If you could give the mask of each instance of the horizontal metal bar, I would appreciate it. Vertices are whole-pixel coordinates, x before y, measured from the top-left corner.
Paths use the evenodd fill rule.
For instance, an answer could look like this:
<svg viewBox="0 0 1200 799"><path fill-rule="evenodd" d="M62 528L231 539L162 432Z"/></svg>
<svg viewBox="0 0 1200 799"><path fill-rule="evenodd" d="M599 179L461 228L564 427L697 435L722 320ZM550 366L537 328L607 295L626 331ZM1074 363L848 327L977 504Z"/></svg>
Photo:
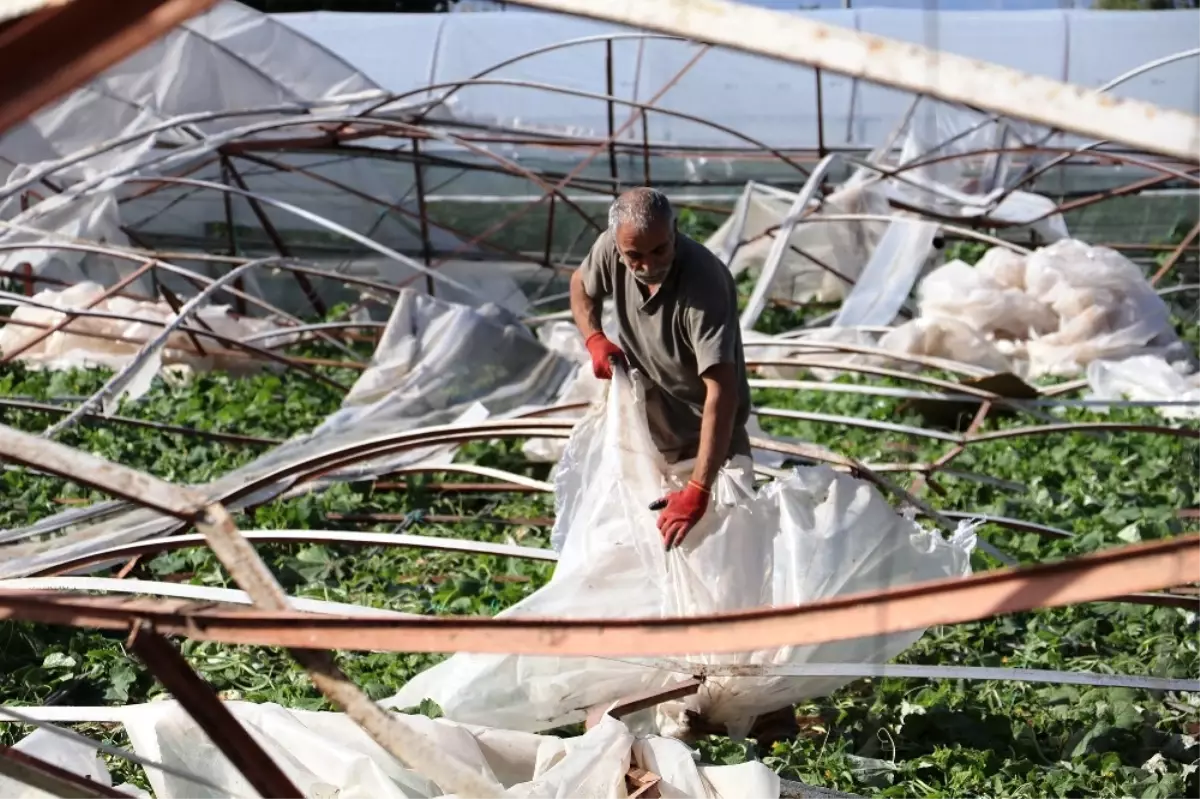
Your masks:
<svg viewBox="0 0 1200 799"><path fill-rule="evenodd" d="M0 618L106 629L126 629L134 619L145 619L163 633L232 644L413 652L469 651L486 653L632 657L660 655L715 654L871 637L1043 608L1064 606L1191 583L1200 571L1200 535L1187 535L1166 541L1124 546L1054 563L923 582L881 590L838 596L794 607L751 610L707 616L646 619L482 618L336 618L276 610L227 610L173 601L115 600L104 597L73 597L17 591L0 591Z"/></svg>

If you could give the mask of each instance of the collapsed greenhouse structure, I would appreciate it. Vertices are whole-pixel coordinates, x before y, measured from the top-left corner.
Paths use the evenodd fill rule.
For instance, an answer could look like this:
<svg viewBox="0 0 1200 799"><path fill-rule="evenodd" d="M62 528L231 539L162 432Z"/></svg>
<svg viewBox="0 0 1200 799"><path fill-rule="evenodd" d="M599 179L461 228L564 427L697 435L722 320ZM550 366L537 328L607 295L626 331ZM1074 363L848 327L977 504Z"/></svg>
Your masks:
<svg viewBox="0 0 1200 799"><path fill-rule="evenodd" d="M935 627L1089 601L1179 610L1194 633L1200 549L1195 534L1145 544L1127 527L1097 552L1042 566L998 541L1072 540L1069 528L946 502L947 482L1007 494L1040 490L959 465L986 445L1138 434L1176 442L1193 467L1200 394L1196 355L1200 161L1074 134L1016 116L878 85L851 75L604 22L538 12L475 14L263 14L224 0L0 136L0 302L8 306L0 333L0 456L12 477L0 540L0 605L5 620L115 630L174 700L82 706L5 702L0 714L37 730L0 754L0 785L12 795L299 796L820 796L831 792L781 777L761 761L705 765L690 746L712 732L771 743L771 714L868 678L1045 682L1159 692L1192 728L1200 682L1165 669L1139 674L894 661ZM683 226L726 262L746 291L740 319L755 396L755 492L724 486L718 513L681 555L646 545L646 476L661 466L638 433L639 383L619 376L610 387L592 377L565 303L566 280L604 226L612 197L633 185L654 185L671 195ZM932 42L928 14L872 9L805 13L842 34L916 43L1198 117L1200 37L1188 12L940 13ZM290 597L255 550L269 546L450 553L466 562L545 564L546 573L507 572L522 589L475 617L444 596L433 616L333 599L328 586ZM164 637L284 649L337 712L216 696ZM217 373L336 397L336 408L273 439L247 434L216 405L182 425L150 420L138 409L173 391L220 392ZM347 507L301 527L245 529L276 508L358 487L438 498L488 497L451 516L408 505L398 515ZM146 431L148 448L230 448L203 480L135 468L72 437L82 429ZM378 695L354 684L328 650L456 654ZM939 447L914 459L901 446L856 452L776 431L782 423L874 432ZM771 405L781 396L870 398L919 414L923 425ZM552 495L552 517L495 521L530 538L472 539L472 517L501 516L506 496ZM80 395L21 396L22 375L109 369ZM238 590L170 575L184 562L152 558L207 546ZM20 473L85 488L48 514ZM98 751L145 765L143 785L118 785ZM129 750L80 737L65 724L120 725ZM270 395L263 402L302 417L306 402ZM1169 529L1181 532L1196 508L1175 507ZM399 712L433 700L446 718ZM500 468L486 447L513 441ZM1156 419L1119 415L1151 407ZM746 543L756 525L773 536Z"/></svg>

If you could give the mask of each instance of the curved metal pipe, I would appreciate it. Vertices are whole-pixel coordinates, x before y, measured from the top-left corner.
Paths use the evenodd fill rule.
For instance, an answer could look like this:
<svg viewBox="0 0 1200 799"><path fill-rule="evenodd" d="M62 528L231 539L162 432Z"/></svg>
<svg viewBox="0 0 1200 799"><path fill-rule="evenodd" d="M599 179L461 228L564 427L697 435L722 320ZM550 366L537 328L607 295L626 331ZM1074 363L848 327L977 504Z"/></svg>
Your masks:
<svg viewBox="0 0 1200 799"><path fill-rule="evenodd" d="M515 88L525 88L606 102L610 102L645 112L652 112L690 122L719 131L753 146L757 150L765 151L803 174L808 174L808 169L794 161L779 150L735 129L698 116L660 107L652 103L644 103L609 95L530 81L482 78L431 84L419 89L412 90L397 96L402 98L432 90L450 87L461 88L473 86L501 86Z"/></svg>
<svg viewBox="0 0 1200 799"><path fill-rule="evenodd" d="M554 550L432 536L352 531L310 530L240 530L242 536L252 543L265 544L314 544L361 547L402 547L421 548L461 554L524 558L537 561L554 562L559 558ZM175 550L207 546L206 538L200 534L186 534L150 539L116 546L78 557L30 576L35 578L66 574L90 566L137 556L155 555ZM23 578L0 579L0 588L6 587Z"/></svg>
<svg viewBox="0 0 1200 799"><path fill-rule="evenodd" d="M146 619L161 633L236 644L410 652L470 651L484 654L572 656L636 656L718 654L831 642L977 620L1003 614L1096 601L1189 582L1200 568L1200 537L1192 535L1166 541L1119 547L1054 563L919 583L829 598L799 606L741 611L697 617L668 617L651 619L449 618L382 619L332 618L265 609L249 612L142 601L135 604L103 598L72 598L15 591L0 592L0 606L7 618L125 630L133 619Z"/></svg>
<svg viewBox="0 0 1200 799"><path fill-rule="evenodd" d="M673 35L646 32L628 32L597 35L572 39L536 48L498 62L471 76L466 80L477 80L503 68L532 57L561 49L590 43L609 42L627 39L643 40L656 39L685 42L689 41ZM423 122L426 116L448 101L462 86L458 86L436 99L432 104L417 115L417 121ZM369 114L387 105L391 100L367 108L363 115Z"/></svg>
<svg viewBox="0 0 1200 799"><path fill-rule="evenodd" d="M247 109L226 109L179 115L160 122L146 128L87 147L61 158L42 164L23 178L0 188L0 202L63 169L69 168L90 158L174 128L222 119L273 114L312 114L313 110L327 107L338 108L350 102L366 100L360 92L353 95L335 96L314 104L295 103ZM411 109L419 108L424 103L412 104ZM393 109L399 111L408 109Z"/></svg>
<svg viewBox="0 0 1200 799"><path fill-rule="evenodd" d="M228 193L255 200L260 203L266 204L316 224L366 247L419 273L438 280L484 302L488 300L476 291L457 281L359 233L307 210L262 194L216 182L182 177L165 177L147 178L128 176L119 180L130 183L147 182L166 182L195 186Z"/></svg>

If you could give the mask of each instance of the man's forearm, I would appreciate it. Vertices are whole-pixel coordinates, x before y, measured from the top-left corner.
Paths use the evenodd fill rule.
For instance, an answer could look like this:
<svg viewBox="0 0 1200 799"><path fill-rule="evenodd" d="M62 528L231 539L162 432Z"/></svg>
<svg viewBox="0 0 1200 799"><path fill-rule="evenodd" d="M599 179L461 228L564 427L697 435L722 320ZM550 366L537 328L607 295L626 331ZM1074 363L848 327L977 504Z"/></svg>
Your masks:
<svg viewBox="0 0 1200 799"><path fill-rule="evenodd" d="M602 332L602 328L600 315L601 303L589 296L578 273L572 276L570 287L570 306L574 322L585 340L595 333Z"/></svg>
<svg viewBox="0 0 1200 799"><path fill-rule="evenodd" d="M727 456L732 437L733 423L737 405L737 393L732 386L723 384L728 381L706 378L707 393L703 411L697 456L691 479L705 488L710 489Z"/></svg>

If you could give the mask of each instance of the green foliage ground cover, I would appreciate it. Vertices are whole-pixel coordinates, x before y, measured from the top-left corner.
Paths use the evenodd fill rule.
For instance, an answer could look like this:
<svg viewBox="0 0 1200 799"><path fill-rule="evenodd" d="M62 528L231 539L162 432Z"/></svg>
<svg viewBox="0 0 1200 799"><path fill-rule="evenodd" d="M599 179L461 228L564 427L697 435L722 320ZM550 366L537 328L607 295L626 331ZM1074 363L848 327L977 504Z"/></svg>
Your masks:
<svg viewBox="0 0 1200 799"><path fill-rule="evenodd" d="M861 681L797 707L803 734L756 755L787 776L867 796L1196 796L1200 699L1194 695L997 682L939 681L885 678ZM929 500L939 507L1015 517L1067 529L1074 538L1055 541L986 524L979 534L1026 564L1052 560L1130 542L1166 538L1186 531L1175 511L1196 505L1200 448L1192 441L1142 434L1103 436L1068 434L974 445L953 464L965 477L943 478ZM1098 602L931 629L899 662L1082 670L1194 678L1200 671L1195 612ZM433 614L494 614L544 585L551 568L510 559L419 552L414 550L296 545L260 549L289 594ZM118 635L3 621L0 625L0 702L15 704L118 704L147 701L162 690L125 651ZM494 521L551 516L549 496L441 493L419 480L408 492L374 490L370 484L343 484L319 494L270 503L238 518L241 528L350 528L331 514L427 512L481 516L485 521L454 524L418 523L410 532L547 546L548 529ZM158 383L147 397L122 409L123 415L204 430L283 439L308 430L338 406L339 396L297 373L237 379L209 374L182 388ZM63 442L179 483L205 482L255 457L264 447L217 443L121 425L81 424L64 435ZM311 709L329 708L300 670L278 650L182 642L183 653L225 697ZM845 426L763 419L767 431L817 442L867 461L930 460L945 450L945 443ZM7 469L0 477L0 528L25 524L100 495L67 481ZM893 399L854 394L758 391L755 404L914 424L922 422ZM437 656L341 653L342 666L373 697L382 699ZM0 366L0 395L44 398L85 395L102 385L104 372L48 374ZM208 551L198 549L162 554L139 565L136 577L235 587ZM542 478L547 471L521 461L518 442L471 444L460 457ZM709 762L736 762L749 754L745 745L715 736L701 745ZM1106 419L1163 423L1149 410L1118 411L1108 416L1072 409L1061 414L1064 420ZM7 409L3 423L37 433L59 416ZM121 730L92 724L83 731L123 744ZM985 430L1031 423L1027 418L989 421ZM111 763L127 780L143 782L137 770ZM5 744L26 732L10 724L3 734ZM976 570L1000 565L977 553ZM968 474L986 474L1006 482L982 483ZM795 324L784 309L772 324ZM354 374L329 372L349 384ZM365 529L394 530L393 522Z"/></svg>

